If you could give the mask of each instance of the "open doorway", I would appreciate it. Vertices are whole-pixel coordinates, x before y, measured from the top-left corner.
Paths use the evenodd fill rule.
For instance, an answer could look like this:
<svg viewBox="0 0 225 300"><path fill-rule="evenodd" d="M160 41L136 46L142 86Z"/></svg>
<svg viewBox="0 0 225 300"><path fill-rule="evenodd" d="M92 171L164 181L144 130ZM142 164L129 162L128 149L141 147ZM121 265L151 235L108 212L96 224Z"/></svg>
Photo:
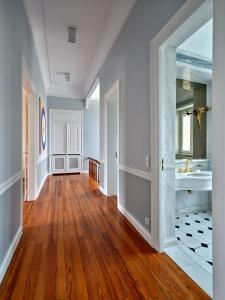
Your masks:
<svg viewBox="0 0 225 300"><path fill-rule="evenodd" d="M24 60L22 58L22 159L21 157L22 165L22 197L23 201L28 201L35 200L36 196L36 120L35 94L34 88L31 82L28 69Z"/></svg>
<svg viewBox="0 0 225 300"><path fill-rule="evenodd" d="M100 117L100 82L97 78L93 85L85 102L84 121L84 159L83 170L89 172L89 175L97 181L97 186L99 186L100 176Z"/></svg>
<svg viewBox="0 0 225 300"><path fill-rule="evenodd" d="M212 19L213 13L212 2L204 1L197 6L193 3L184 8L185 13L189 13L188 17L181 13L183 20L174 18L165 31L159 34L151 44L151 61L152 65L151 72L152 77L158 78L154 71L159 72L159 81L151 82L151 105L151 135L152 180L151 201L152 237L154 247L160 251L164 251L199 285L212 297L212 178L211 135L212 121L211 123L213 105L211 96L212 76ZM155 101L158 97L159 101Z"/></svg>
<svg viewBox="0 0 225 300"><path fill-rule="evenodd" d="M212 19L207 22L186 40L176 48L176 105L175 110L176 114L175 118L176 122L175 137L175 185L174 189L175 193L175 222L174 226L177 245L167 245L166 252L176 262L188 273L192 274L193 279L212 296L212 232L213 228L212 223L212 126L212 38L213 24ZM204 278L203 282L200 278Z"/></svg>
<svg viewBox="0 0 225 300"><path fill-rule="evenodd" d="M23 123L22 130L22 175L23 173L22 179L22 183L23 201L27 201L28 199L28 152L28 116L29 118L28 111L28 96L26 91L24 87L23 86L22 106L22 125Z"/></svg>
<svg viewBox="0 0 225 300"><path fill-rule="evenodd" d="M105 193L109 196L119 196L119 81L116 81L112 87L108 91L105 95L104 100L105 109L104 114L105 125L104 144L105 161L104 170Z"/></svg>

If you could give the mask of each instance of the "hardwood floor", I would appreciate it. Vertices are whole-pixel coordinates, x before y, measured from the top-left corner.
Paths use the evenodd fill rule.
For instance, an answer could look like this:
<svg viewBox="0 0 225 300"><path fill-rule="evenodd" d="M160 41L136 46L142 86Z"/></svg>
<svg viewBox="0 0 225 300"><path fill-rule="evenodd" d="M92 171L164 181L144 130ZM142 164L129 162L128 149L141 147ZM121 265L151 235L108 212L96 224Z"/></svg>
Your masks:
<svg viewBox="0 0 225 300"><path fill-rule="evenodd" d="M105 197L98 191L96 182L87 175L69 175L48 177L38 201L24 204L24 234L0 289L0 299L35 299L40 300L45 299L49 300L58 299L127 299L131 300L142 299L210 299L181 269L177 267L167 255L156 253L117 210L115 199Z"/></svg>

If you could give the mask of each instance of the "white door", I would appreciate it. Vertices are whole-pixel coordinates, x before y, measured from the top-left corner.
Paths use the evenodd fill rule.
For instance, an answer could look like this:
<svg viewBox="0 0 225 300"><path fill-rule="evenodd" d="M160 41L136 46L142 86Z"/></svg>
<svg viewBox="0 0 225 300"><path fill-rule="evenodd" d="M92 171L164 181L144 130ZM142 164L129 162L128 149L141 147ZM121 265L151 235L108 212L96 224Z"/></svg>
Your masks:
<svg viewBox="0 0 225 300"><path fill-rule="evenodd" d="M213 201L212 205L213 219L213 299L218 300L225 299L225 286L224 282L225 274L225 216L225 195L224 191L225 175L224 152L225 154L225 117L225 61L224 57L225 49L225 34L224 36L225 28L225 0L213 0L214 5L213 16L214 21L213 30L213 86L212 111L213 127L212 125L213 139L212 155L213 159Z"/></svg>
<svg viewBox="0 0 225 300"><path fill-rule="evenodd" d="M67 153L70 154L80 154L81 152L81 124L79 123L67 123Z"/></svg>
<svg viewBox="0 0 225 300"><path fill-rule="evenodd" d="M64 122L54 122L52 123L51 142L51 153L54 154L66 154L67 150L67 130L66 123Z"/></svg>
<svg viewBox="0 0 225 300"><path fill-rule="evenodd" d="M115 90L111 93L107 99L107 174L108 176L107 181L108 185L107 194L110 195L117 195L118 193L117 180L118 182L118 93L117 89L113 89Z"/></svg>

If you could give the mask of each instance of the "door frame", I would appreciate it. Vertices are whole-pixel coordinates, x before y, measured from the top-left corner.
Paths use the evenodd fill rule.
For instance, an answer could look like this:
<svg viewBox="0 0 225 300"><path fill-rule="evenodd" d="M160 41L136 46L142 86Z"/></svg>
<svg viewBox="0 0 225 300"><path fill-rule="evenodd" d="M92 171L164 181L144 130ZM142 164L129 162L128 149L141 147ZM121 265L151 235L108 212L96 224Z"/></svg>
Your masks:
<svg viewBox="0 0 225 300"><path fill-rule="evenodd" d="M150 43L150 95L151 117L151 127L150 131L151 135L150 139L151 143L151 172L152 176L151 191L151 237L152 245L158 252L163 252L165 247L164 230L164 219L165 213L163 191L163 174L162 170L163 156L163 125L165 114L165 106L167 82L168 78L166 80L166 47L175 48L198 29L212 17L212 0L188 0L174 16ZM169 170L171 166L164 166L164 170L168 167Z"/></svg>
<svg viewBox="0 0 225 300"><path fill-rule="evenodd" d="M36 184L37 168L36 164L37 158L37 106L35 100L36 93L36 89L32 81L29 68L23 55L21 55L21 81L22 105L23 101L24 89L25 89L29 96L28 97L28 194L27 198L29 202L36 199ZM22 106L21 115L21 122L23 122L23 108ZM21 159L22 157L23 146L21 142ZM21 138L23 134L23 126L21 129ZM21 161L22 172L23 174L23 164Z"/></svg>
<svg viewBox="0 0 225 300"><path fill-rule="evenodd" d="M120 117L120 82L118 78L114 83L108 90L105 94L104 97L104 146L103 144L104 150L104 191L105 195L110 196L108 193L108 166L107 168L108 162L108 145L107 128L108 130L107 123L107 104L108 100L113 93L116 92L118 101L117 102L117 122L118 126L117 147L117 192L118 204L119 202L119 167L120 151L120 147L119 143L120 139L120 121L119 123Z"/></svg>
<svg viewBox="0 0 225 300"><path fill-rule="evenodd" d="M225 206L225 198L224 187L225 171L224 158L225 148L224 135L225 121L224 117L225 111L225 103L224 99L225 91L225 59L224 61L225 43L224 35L225 21L224 17L225 13L225 0L214 0L213 9L214 18L213 21L213 81L212 89L213 109L212 119L213 145L212 150L213 164L213 204L212 202L213 210L213 296L214 300L224 299L225 291L225 286L224 282L225 274L225 260L224 256L225 250L225 220L224 216Z"/></svg>

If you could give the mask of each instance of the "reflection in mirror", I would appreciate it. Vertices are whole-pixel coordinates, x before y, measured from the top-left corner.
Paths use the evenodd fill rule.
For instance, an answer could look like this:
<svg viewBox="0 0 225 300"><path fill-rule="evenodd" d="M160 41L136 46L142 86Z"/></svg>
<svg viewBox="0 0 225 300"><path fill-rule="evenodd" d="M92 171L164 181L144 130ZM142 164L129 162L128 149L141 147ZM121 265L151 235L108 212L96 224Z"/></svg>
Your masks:
<svg viewBox="0 0 225 300"><path fill-rule="evenodd" d="M176 138L176 158L178 159L189 158L193 159L200 158L206 158L206 147L207 121L206 114L202 114L201 125L201 131L196 118L193 117L193 115L185 115L186 111L192 112L196 108L207 105L207 88L206 84L198 83L181 79L177 79L176 100L176 127L177 131Z"/></svg>

